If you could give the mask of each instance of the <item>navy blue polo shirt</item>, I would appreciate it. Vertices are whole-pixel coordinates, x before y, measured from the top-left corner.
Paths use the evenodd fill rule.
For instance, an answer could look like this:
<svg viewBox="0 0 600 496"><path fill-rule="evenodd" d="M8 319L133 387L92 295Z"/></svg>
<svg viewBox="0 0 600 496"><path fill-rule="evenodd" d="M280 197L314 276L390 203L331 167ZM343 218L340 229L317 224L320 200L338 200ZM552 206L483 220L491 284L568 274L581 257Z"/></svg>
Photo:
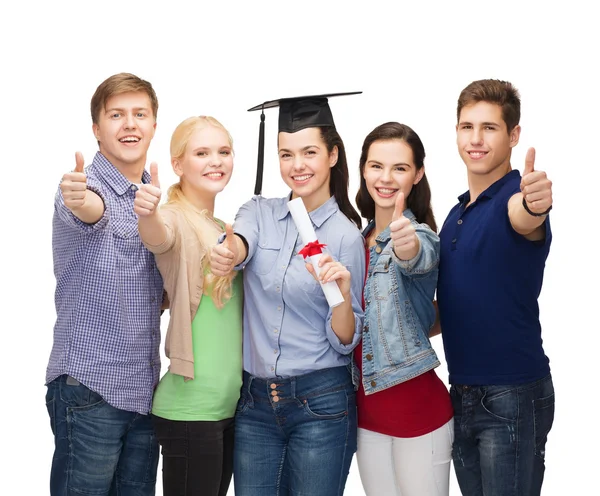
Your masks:
<svg viewBox="0 0 600 496"><path fill-rule="evenodd" d="M518 170L513 170L488 188L467 208L470 198L468 191L459 197L459 202L450 212L440 232L441 249L437 295L445 354L448 366L450 383L462 385L507 385L531 382L549 375L549 361L543 350L537 300L541 290L545 263L551 245L551 234L549 218L545 220L546 236L544 240L532 242L515 232L510 223L507 204L512 195L520 191L521 176Z"/></svg>

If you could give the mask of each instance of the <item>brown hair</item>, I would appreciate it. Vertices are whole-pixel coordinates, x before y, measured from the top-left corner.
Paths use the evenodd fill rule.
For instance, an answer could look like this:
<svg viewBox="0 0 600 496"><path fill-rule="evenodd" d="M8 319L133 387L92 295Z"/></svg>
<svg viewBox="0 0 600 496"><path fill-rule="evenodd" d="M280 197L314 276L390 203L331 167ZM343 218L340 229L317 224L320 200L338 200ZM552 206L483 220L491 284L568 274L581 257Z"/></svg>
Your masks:
<svg viewBox="0 0 600 496"><path fill-rule="evenodd" d="M364 177L364 171L371 145L378 141L385 141L400 140L406 143L412 150L414 164L419 171L424 167L425 151L422 141L415 131L408 126L397 122L388 122L378 126L365 137L359 162L360 186L356 198L356 203L363 217L372 222L375 216L375 203L368 191ZM431 205L431 191L425 172L421 180L413 186L406 200L406 207L412 211L418 222L427 224L432 230L437 232L437 227Z"/></svg>
<svg viewBox="0 0 600 496"><path fill-rule="evenodd" d="M457 122L460 121L460 115L463 107L475 104L481 101L495 104L501 107L502 117L507 127L509 133L520 123L520 96L518 90L509 82L492 79L485 79L472 82L467 87L462 90L458 99L457 110Z"/></svg>
<svg viewBox="0 0 600 496"><path fill-rule="evenodd" d="M124 93L131 92L145 92L150 99L154 119L157 119L158 105L158 100L155 91L150 83L130 73L119 73L108 78L98 86L92 98L90 107L92 120L93 124L98 124L100 113L106 106L106 102L110 97Z"/></svg>

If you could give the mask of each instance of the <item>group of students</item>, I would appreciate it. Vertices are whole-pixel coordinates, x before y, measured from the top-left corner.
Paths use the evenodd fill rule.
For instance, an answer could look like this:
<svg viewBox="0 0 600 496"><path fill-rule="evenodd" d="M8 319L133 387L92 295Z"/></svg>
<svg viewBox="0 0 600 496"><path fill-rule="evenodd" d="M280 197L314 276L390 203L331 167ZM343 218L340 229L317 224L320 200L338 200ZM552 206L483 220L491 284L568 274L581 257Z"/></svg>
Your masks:
<svg viewBox="0 0 600 496"><path fill-rule="evenodd" d="M54 202L53 241L57 317L46 379L46 402L55 440L50 482L51 494L154 495L160 444L164 495L226 495L233 475L236 496L298 495L331 496L343 494L354 452L367 496L448 496L451 460L464 496L540 495L544 471L545 443L554 418L554 395L548 359L543 351L537 301L551 241L552 182L534 166L534 149L528 151L523 174L511 167L511 150L519 142L520 96L511 83L485 79L468 84L458 99L456 134L459 153L467 168L468 188L448 215L438 236L425 169L425 148L416 132L405 124L387 121L365 137L359 162L360 185L354 209L348 195L349 173L344 144L333 121L327 95L281 99L256 106L257 111L279 106L278 150L281 176L291 193L282 199L267 199L260 195L263 170L260 155L255 196L240 208L232 226L213 216L216 196L227 186L233 171L233 140L224 126L211 116L190 117L176 127L170 142L171 166L180 180L169 188L164 204L155 162L146 170L147 151L155 132L158 101L151 83L122 72L100 83L91 101L91 116L99 150L88 168L78 152L74 170L63 176ZM301 197L317 236L312 248L322 250L317 272L310 262L287 203ZM450 392L434 370L440 363L429 338L441 333L449 372ZM165 341L168 370L160 379L160 314L168 308L169 320ZM320 284L336 282L344 302L331 307Z"/></svg>

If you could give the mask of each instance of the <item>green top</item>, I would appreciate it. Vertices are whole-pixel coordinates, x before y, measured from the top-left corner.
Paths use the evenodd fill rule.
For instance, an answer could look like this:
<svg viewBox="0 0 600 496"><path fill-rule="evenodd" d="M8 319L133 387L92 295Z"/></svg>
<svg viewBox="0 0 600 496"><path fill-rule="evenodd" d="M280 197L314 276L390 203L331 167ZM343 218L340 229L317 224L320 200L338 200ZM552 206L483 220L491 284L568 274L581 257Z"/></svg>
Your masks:
<svg viewBox="0 0 600 496"><path fill-rule="evenodd" d="M243 294L242 274L238 274L233 281L232 296L220 310L216 308L211 297L204 294L192 323L192 330L194 365L194 379L186 382L182 376L172 374L167 371L160 381L154 394L152 414L166 419L180 421L218 421L233 417L238 399L242 382L242 316Z"/></svg>

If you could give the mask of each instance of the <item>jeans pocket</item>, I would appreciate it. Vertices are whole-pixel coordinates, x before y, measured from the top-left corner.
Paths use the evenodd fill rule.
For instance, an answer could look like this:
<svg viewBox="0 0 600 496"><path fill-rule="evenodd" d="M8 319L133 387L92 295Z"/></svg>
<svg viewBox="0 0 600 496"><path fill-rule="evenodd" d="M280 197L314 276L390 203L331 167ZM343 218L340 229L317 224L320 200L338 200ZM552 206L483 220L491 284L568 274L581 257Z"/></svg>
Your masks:
<svg viewBox="0 0 600 496"><path fill-rule="evenodd" d="M510 388L494 386L486 387L485 393L481 400L481 405L488 414L496 419L506 422L513 423L517 421L519 412L518 397L518 390L512 387Z"/></svg>
<svg viewBox="0 0 600 496"><path fill-rule="evenodd" d="M235 416L239 416L242 415L246 412L249 407L251 403L248 392L242 392L236 406Z"/></svg>
<svg viewBox="0 0 600 496"><path fill-rule="evenodd" d="M54 435L56 435L55 426L55 420L56 416L55 409L55 403L54 395L48 390L46 397L46 406L49 416L51 429Z"/></svg>
<svg viewBox="0 0 600 496"><path fill-rule="evenodd" d="M553 392L552 394L546 397L533 400L534 420L535 454L537 456L544 459L545 455L545 445L547 440L547 436L550 431L553 424L555 405L555 396Z"/></svg>
<svg viewBox="0 0 600 496"><path fill-rule="evenodd" d="M317 394L313 396L302 398L301 399L305 412L312 418L324 420L333 420L342 418L348 416L349 402L348 394L345 388L340 390L332 391L321 394Z"/></svg>
<svg viewBox="0 0 600 496"><path fill-rule="evenodd" d="M74 385L70 385L61 381L59 385L59 392L61 401L70 409L89 408L99 405L104 404L104 400L101 395L91 390L82 384Z"/></svg>

